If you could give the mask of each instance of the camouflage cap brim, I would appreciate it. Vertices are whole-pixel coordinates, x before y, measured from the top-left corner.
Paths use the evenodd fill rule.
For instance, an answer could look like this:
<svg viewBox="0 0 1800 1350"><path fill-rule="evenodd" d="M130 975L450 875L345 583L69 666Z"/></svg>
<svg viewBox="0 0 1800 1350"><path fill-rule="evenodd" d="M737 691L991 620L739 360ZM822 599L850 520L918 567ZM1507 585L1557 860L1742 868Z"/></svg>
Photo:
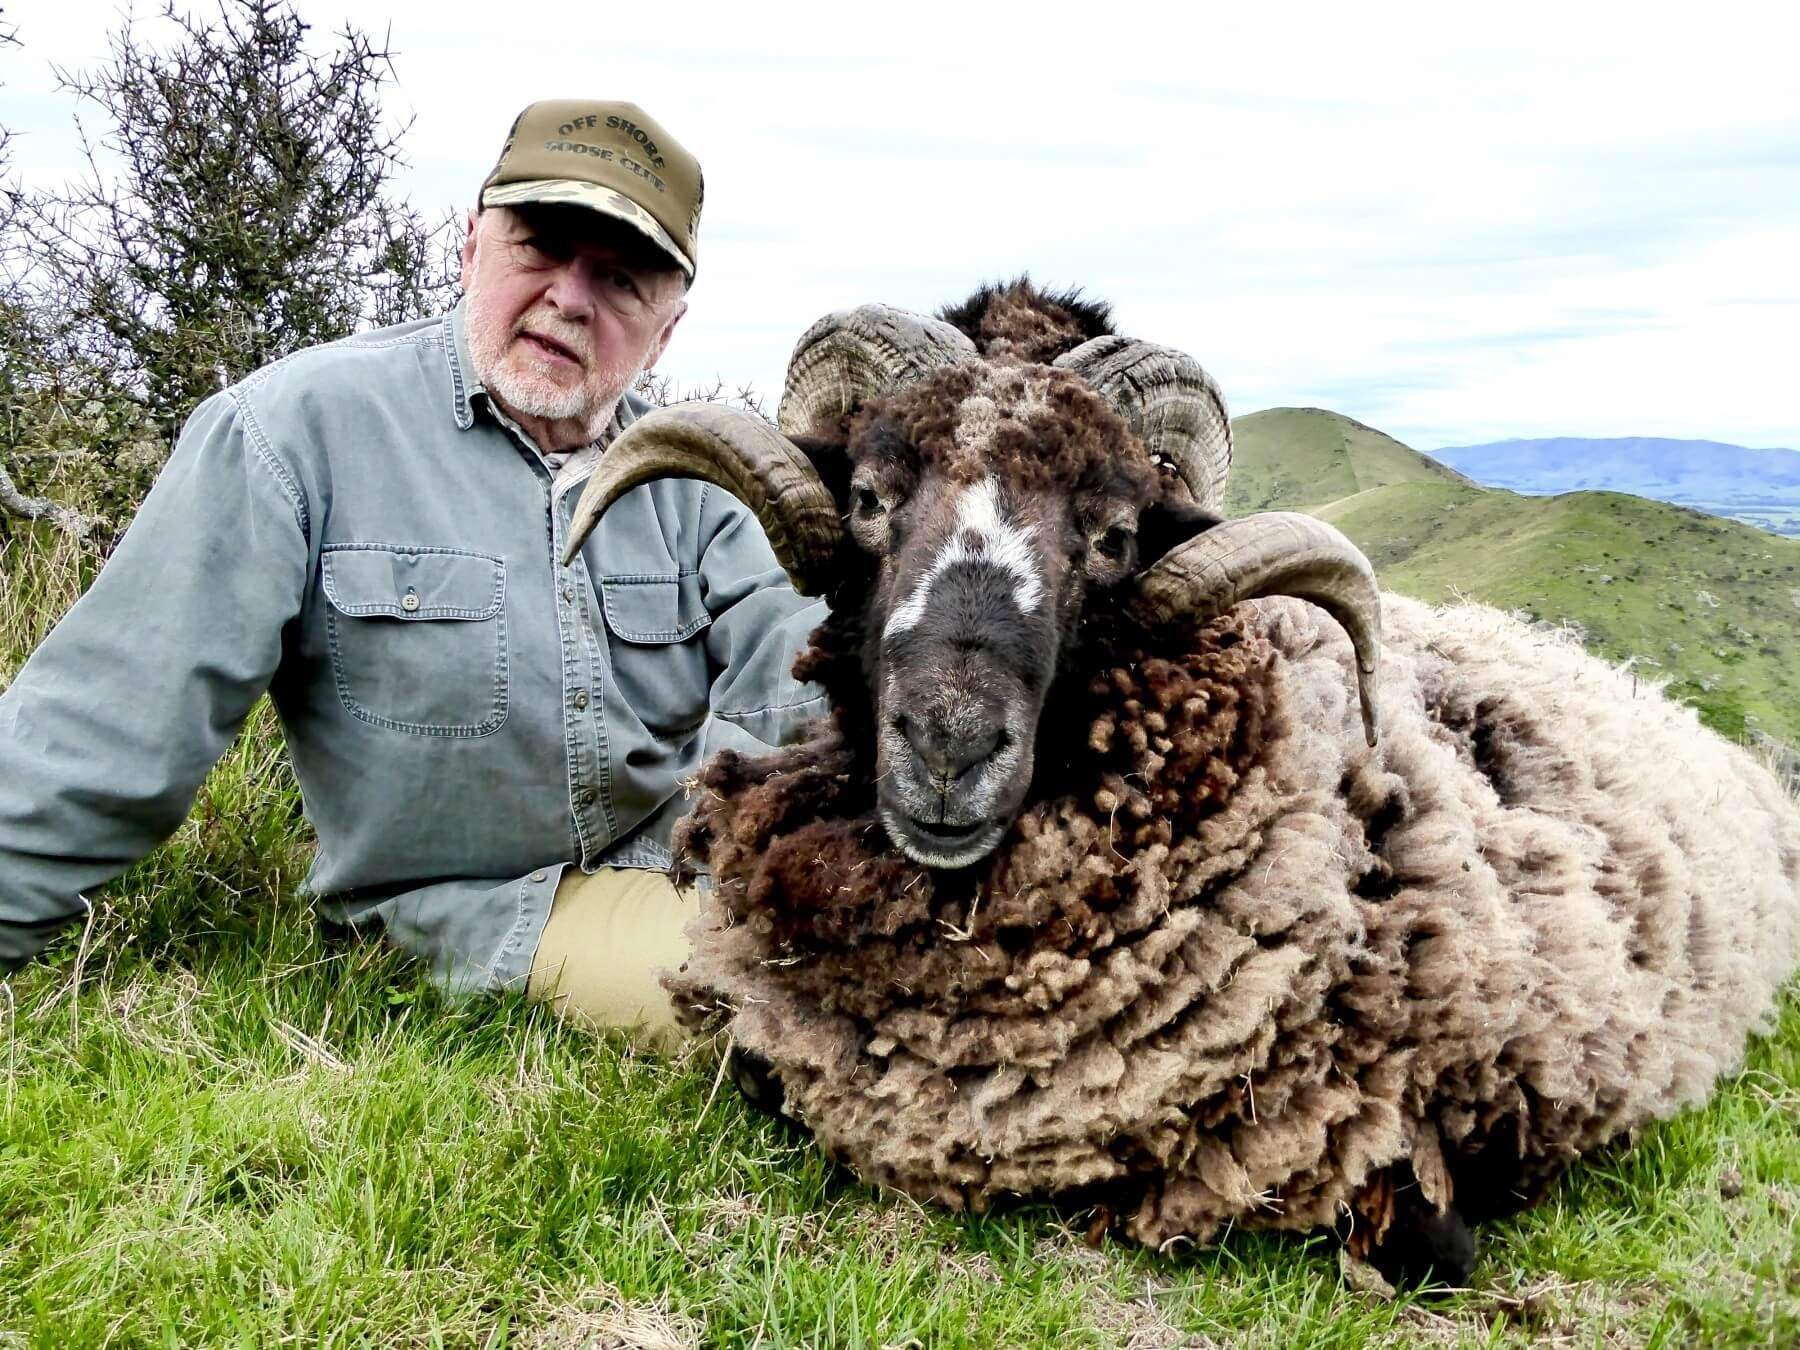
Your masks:
<svg viewBox="0 0 1800 1350"><path fill-rule="evenodd" d="M604 185L571 179L541 179L506 183L485 188L481 200L482 206L506 206L530 203L570 204L590 209L633 226L672 258L691 281L696 272L694 262L675 242L668 232L649 212L626 196Z"/></svg>

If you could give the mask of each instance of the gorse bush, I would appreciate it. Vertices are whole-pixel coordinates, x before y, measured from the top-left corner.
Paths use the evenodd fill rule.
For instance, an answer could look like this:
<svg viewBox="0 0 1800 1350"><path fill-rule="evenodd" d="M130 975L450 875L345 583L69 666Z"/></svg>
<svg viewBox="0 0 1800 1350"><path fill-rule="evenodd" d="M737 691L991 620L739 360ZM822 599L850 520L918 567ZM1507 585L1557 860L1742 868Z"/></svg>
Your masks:
<svg viewBox="0 0 1800 1350"><path fill-rule="evenodd" d="M222 0L215 14L203 18L168 4L150 28L128 15L111 37L108 60L93 72L57 72L81 121L84 164L80 174L59 188L8 192L0 222L0 462L24 496L86 496L115 528L143 495L188 414L205 397L283 354L356 331L442 311L455 296L454 222L431 223L391 192L405 130L383 116L380 97L393 79L393 51L350 25L323 46L287 0Z"/></svg>

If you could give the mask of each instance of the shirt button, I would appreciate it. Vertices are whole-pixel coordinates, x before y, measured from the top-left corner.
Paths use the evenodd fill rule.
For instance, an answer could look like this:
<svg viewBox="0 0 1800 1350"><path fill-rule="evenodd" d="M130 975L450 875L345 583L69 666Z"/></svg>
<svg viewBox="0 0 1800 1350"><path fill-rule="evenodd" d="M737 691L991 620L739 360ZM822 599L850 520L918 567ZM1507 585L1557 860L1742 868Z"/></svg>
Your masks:
<svg viewBox="0 0 1800 1350"><path fill-rule="evenodd" d="M542 870L532 872L530 879L536 883L543 883L546 879L546 872Z"/></svg>
<svg viewBox="0 0 1800 1350"><path fill-rule="evenodd" d="M574 707L578 710L583 710L588 706L589 698L586 690L580 690L575 693L573 701Z"/></svg>
<svg viewBox="0 0 1800 1350"><path fill-rule="evenodd" d="M575 598L575 592L573 586L565 584L562 588L561 593L562 598L565 602L572 603Z"/></svg>
<svg viewBox="0 0 1800 1350"><path fill-rule="evenodd" d="M577 793L575 800L577 805L584 808L592 804L596 795L592 789L584 788Z"/></svg>
<svg viewBox="0 0 1800 1350"><path fill-rule="evenodd" d="M403 610L410 613L419 609L420 603L416 594L410 591L402 597L401 606Z"/></svg>

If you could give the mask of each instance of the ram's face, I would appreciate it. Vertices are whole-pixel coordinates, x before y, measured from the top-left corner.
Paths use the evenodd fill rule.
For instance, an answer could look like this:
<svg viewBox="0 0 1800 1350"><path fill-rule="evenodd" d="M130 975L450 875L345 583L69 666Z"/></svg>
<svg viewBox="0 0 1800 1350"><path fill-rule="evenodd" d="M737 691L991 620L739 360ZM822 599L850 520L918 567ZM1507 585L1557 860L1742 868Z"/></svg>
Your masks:
<svg viewBox="0 0 1800 1350"><path fill-rule="evenodd" d="M563 545L566 562L611 503L636 486L661 477L699 477L737 495L760 522L776 557L802 594L829 596L833 612L806 662L836 699L839 722L858 749L873 748L879 809L894 842L914 859L939 868L969 867L998 845L1031 787L1035 747L1078 729L1040 725L1084 614L1116 609L1147 632L1190 629L1244 601L1284 593L1322 604L1345 628L1355 649L1365 735L1374 745L1381 602L1369 562L1331 525L1289 512L1260 513L1226 523L1215 513L1231 458L1229 421L1219 388L1188 356L1109 332L1104 307L1037 292L1023 279L1001 293L985 287L947 323L877 304L825 316L795 346L776 426L749 412L703 402L652 411L613 442L584 487ZM854 688L846 660L860 653L865 690Z"/></svg>
<svg viewBox="0 0 1800 1350"><path fill-rule="evenodd" d="M1116 416L1074 378L1042 368L997 370L963 367L868 409L852 429L846 520L850 537L877 561L866 619L865 662L875 709L878 799L884 824L896 844L917 861L940 869L967 866L993 850L1016 815L1031 783L1039 718L1063 656L1089 598L1127 579L1136 568L1138 519L1155 482L1147 457Z"/></svg>

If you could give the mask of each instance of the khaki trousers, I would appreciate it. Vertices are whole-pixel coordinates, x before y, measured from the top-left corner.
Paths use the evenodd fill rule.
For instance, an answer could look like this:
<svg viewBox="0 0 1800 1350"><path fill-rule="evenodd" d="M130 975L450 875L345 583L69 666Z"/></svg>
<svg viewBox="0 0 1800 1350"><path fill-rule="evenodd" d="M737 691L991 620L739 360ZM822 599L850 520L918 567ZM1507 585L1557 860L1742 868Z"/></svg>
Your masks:
<svg viewBox="0 0 1800 1350"><path fill-rule="evenodd" d="M527 992L530 999L547 1001L560 1018L597 1030L625 1029L638 1045L666 1052L679 1048L685 1038L676 1021L672 1001L657 979L660 971L676 969L690 954L685 929L698 913L699 895L691 888L678 888L666 873L637 869L603 869L588 875L571 865L560 882L528 978Z"/></svg>

